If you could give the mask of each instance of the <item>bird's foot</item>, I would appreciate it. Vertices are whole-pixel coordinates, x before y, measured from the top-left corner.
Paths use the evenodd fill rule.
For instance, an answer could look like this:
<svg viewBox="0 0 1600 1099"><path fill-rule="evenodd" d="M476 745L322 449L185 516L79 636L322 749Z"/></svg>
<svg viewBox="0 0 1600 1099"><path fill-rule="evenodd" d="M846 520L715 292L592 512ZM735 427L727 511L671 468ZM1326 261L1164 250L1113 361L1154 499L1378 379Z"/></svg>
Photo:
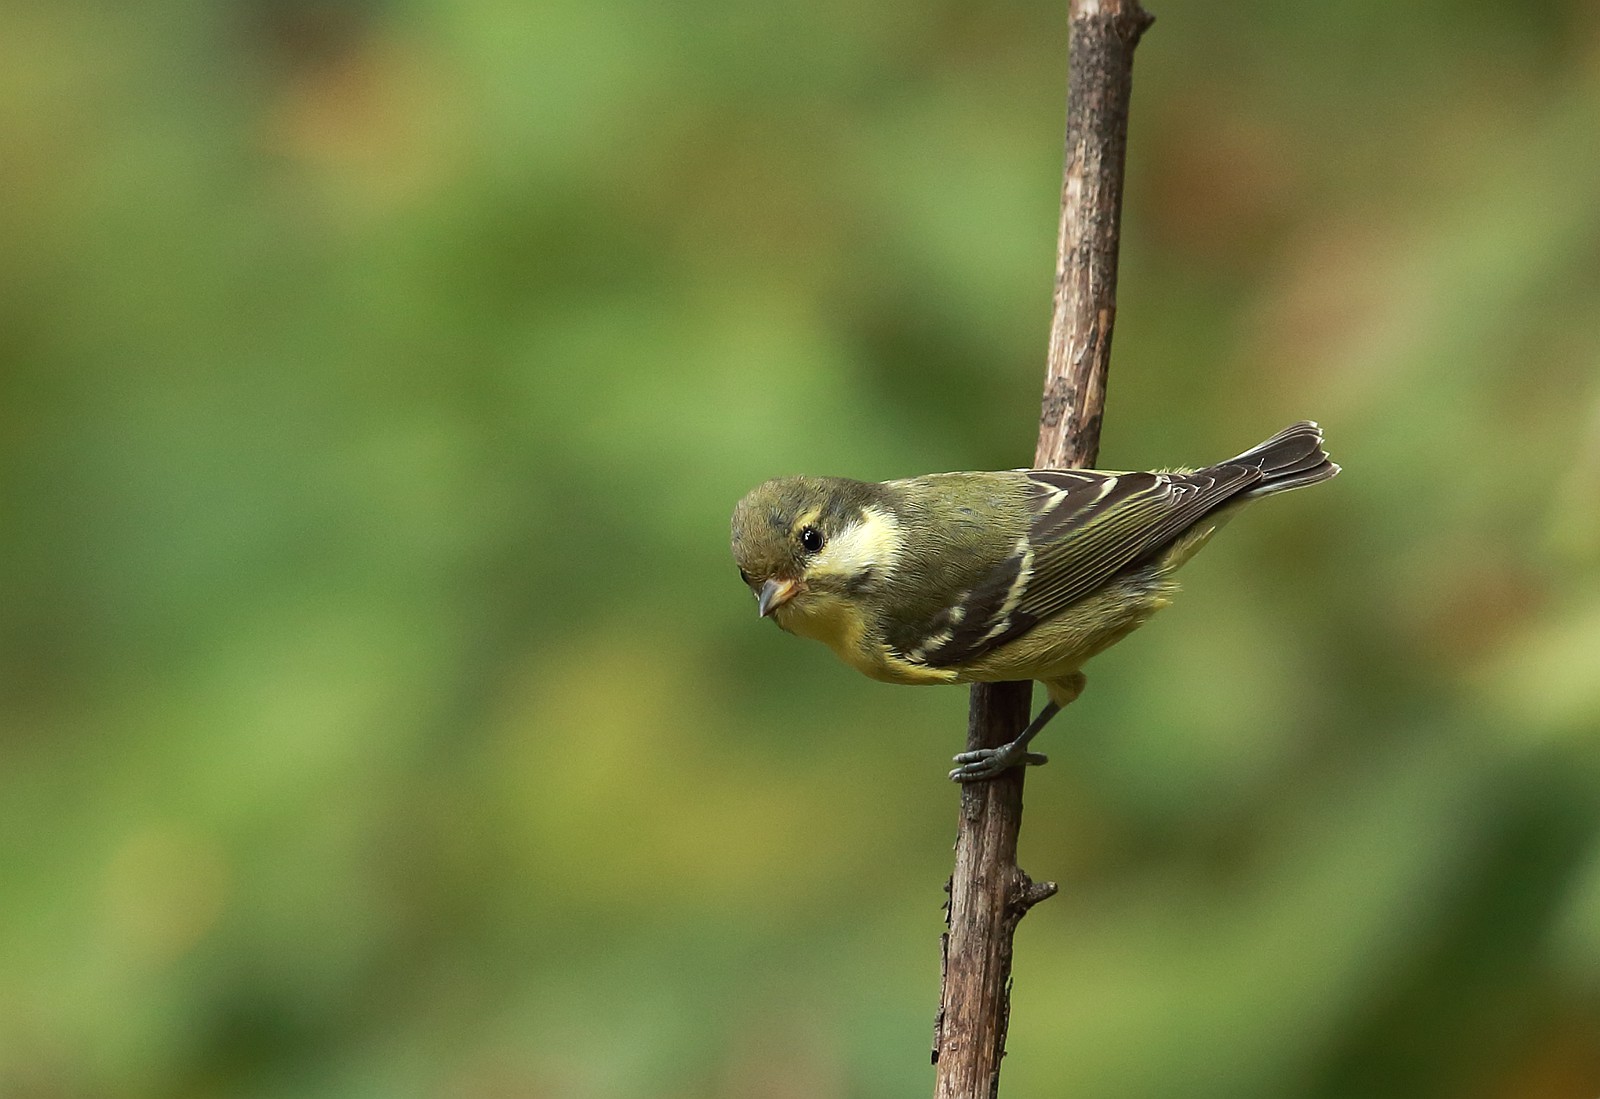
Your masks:
<svg viewBox="0 0 1600 1099"><path fill-rule="evenodd" d="M977 782L993 779L1012 767L1030 765L1041 765L1048 762L1048 757L1039 753L1027 751L1024 744L1013 742L997 748L987 748L960 753L952 759L958 766L949 772L949 779L961 783Z"/></svg>

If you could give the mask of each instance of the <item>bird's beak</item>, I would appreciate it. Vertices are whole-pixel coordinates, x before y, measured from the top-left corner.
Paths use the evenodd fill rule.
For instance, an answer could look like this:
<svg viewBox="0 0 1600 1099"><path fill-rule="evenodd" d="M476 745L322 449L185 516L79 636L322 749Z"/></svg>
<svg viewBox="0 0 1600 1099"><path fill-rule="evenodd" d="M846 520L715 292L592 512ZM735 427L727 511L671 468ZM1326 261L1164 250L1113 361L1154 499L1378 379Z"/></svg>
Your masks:
<svg viewBox="0 0 1600 1099"><path fill-rule="evenodd" d="M768 579L762 586L758 598L758 609L761 617L767 617L779 607L793 599L802 589L799 580L785 579Z"/></svg>

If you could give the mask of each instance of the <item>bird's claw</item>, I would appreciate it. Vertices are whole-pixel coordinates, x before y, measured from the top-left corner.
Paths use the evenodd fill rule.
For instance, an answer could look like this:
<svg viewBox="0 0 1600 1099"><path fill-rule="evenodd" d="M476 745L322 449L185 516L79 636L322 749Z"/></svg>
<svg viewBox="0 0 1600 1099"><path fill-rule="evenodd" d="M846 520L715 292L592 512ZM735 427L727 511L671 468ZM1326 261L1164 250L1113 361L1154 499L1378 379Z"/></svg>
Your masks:
<svg viewBox="0 0 1600 1099"><path fill-rule="evenodd" d="M961 783L985 781L996 777L1012 767L1028 765L1041 765L1048 762L1048 757L1040 753L1028 752L1022 747L1013 743L996 748L979 749L958 754L952 760L959 765L949 772L949 779Z"/></svg>

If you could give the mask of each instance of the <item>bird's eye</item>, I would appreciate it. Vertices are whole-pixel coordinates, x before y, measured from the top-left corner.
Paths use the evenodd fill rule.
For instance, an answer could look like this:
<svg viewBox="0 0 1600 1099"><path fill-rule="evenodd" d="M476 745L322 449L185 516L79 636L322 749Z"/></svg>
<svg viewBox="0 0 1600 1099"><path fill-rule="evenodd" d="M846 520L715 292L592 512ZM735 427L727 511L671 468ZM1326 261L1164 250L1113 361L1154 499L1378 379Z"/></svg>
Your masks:
<svg viewBox="0 0 1600 1099"><path fill-rule="evenodd" d="M815 527L807 526L800 532L800 541L803 548L807 553L817 553L822 549L824 542L823 534Z"/></svg>
<svg viewBox="0 0 1600 1099"><path fill-rule="evenodd" d="M745 570L739 567L739 574L742 582L748 586L751 582L751 578Z"/></svg>

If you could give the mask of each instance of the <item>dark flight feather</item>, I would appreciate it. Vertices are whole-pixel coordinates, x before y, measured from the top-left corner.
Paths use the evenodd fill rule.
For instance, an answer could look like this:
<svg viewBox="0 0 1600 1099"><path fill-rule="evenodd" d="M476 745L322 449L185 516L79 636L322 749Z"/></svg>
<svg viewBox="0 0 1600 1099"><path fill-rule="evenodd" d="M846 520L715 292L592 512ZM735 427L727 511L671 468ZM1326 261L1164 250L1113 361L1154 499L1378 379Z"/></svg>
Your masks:
<svg viewBox="0 0 1600 1099"><path fill-rule="evenodd" d="M1027 540L980 579L956 609L943 610L922 635L926 640L906 658L937 667L966 664L1013 640L1105 586L1119 573L1147 562L1209 516L1232 503L1315 483L1339 472L1322 449L1320 428L1303 420L1233 459L1193 472L1111 473L1087 470L1015 470L1032 512Z"/></svg>

